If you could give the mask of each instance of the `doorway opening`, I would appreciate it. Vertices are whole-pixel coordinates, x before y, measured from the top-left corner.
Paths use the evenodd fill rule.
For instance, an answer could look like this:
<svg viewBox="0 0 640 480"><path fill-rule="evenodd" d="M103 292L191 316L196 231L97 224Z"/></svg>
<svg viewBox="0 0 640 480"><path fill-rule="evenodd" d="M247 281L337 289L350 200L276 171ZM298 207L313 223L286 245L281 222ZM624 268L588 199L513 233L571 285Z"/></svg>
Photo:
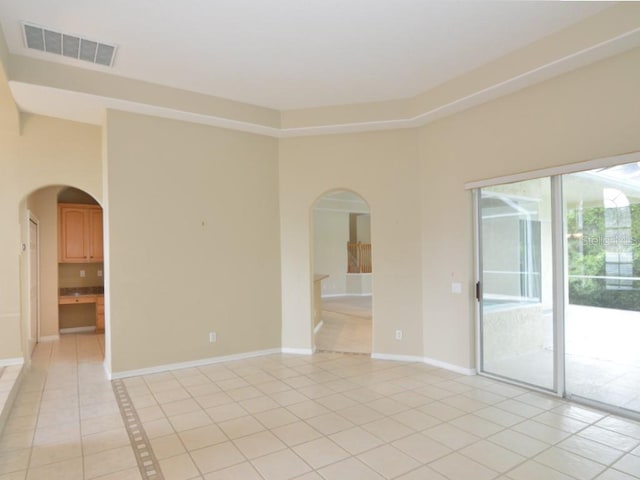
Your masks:
<svg viewBox="0 0 640 480"><path fill-rule="evenodd" d="M26 197L21 207L26 213L20 217L26 220L23 230L28 248L24 270L27 276L22 290L28 293L23 304L25 319L23 344L30 357L37 343L59 340L61 335L68 334L82 335L81 343L90 344L93 351L99 352L104 359L104 269L102 208L91 195L74 187L57 185L37 189Z"/></svg>
<svg viewBox="0 0 640 480"><path fill-rule="evenodd" d="M313 340L316 351L323 351L370 354L372 350L372 337L373 331L372 284L373 268L372 264L371 219L370 210L366 201L356 193L344 190L337 190L326 194L316 201L312 213L313 219L313 244L312 261L314 278L313 313Z"/></svg>

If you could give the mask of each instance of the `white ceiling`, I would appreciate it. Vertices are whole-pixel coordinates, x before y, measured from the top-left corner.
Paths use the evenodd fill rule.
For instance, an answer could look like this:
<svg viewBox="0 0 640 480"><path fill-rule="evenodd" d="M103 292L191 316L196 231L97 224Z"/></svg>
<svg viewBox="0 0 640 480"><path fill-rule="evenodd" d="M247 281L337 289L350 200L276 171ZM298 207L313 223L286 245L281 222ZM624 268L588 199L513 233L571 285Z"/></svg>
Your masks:
<svg viewBox="0 0 640 480"><path fill-rule="evenodd" d="M414 96L598 12L613 4L604 2L365 0L0 0L0 21L11 53L62 63L281 110L390 100ZM109 68L26 49L21 34L21 21L32 23L119 46L113 67Z"/></svg>

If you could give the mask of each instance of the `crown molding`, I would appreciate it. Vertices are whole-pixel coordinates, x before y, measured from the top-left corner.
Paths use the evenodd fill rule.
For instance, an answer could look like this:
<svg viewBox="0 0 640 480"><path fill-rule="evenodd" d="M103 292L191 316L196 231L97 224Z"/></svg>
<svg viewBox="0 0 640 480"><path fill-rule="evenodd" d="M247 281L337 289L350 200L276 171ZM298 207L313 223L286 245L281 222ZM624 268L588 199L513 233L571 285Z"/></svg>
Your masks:
<svg viewBox="0 0 640 480"><path fill-rule="evenodd" d="M279 138L284 138L416 128L607 58L620 54L640 46L640 9L614 7L599 19L593 19L551 36L544 41L508 55L437 88L412 98L393 101L289 111L280 111L95 72L14 55L9 58L9 86L16 102L22 111L98 125L103 125L106 110L117 110L205 125ZM65 86L73 85L74 91Z"/></svg>

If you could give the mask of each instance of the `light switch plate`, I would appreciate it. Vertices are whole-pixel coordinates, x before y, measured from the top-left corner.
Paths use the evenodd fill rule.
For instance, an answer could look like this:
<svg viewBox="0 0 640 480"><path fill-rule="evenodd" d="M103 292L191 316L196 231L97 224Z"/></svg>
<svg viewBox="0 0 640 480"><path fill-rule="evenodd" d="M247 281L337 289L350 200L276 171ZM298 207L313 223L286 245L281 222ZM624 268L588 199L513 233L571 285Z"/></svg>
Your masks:
<svg viewBox="0 0 640 480"><path fill-rule="evenodd" d="M453 282L451 285L451 289L452 293L458 294L462 293L462 287L461 283L457 282Z"/></svg>

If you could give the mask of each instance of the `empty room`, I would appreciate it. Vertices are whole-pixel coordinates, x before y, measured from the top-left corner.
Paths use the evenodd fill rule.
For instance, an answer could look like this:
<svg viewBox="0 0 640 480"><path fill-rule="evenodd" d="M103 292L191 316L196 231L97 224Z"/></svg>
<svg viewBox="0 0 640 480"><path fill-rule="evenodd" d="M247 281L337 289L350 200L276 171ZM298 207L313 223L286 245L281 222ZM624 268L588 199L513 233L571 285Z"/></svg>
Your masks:
<svg viewBox="0 0 640 480"><path fill-rule="evenodd" d="M640 44L640 2L489 1L147 0L0 1L0 480L69 479L168 480L499 479L640 480Z"/></svg>

